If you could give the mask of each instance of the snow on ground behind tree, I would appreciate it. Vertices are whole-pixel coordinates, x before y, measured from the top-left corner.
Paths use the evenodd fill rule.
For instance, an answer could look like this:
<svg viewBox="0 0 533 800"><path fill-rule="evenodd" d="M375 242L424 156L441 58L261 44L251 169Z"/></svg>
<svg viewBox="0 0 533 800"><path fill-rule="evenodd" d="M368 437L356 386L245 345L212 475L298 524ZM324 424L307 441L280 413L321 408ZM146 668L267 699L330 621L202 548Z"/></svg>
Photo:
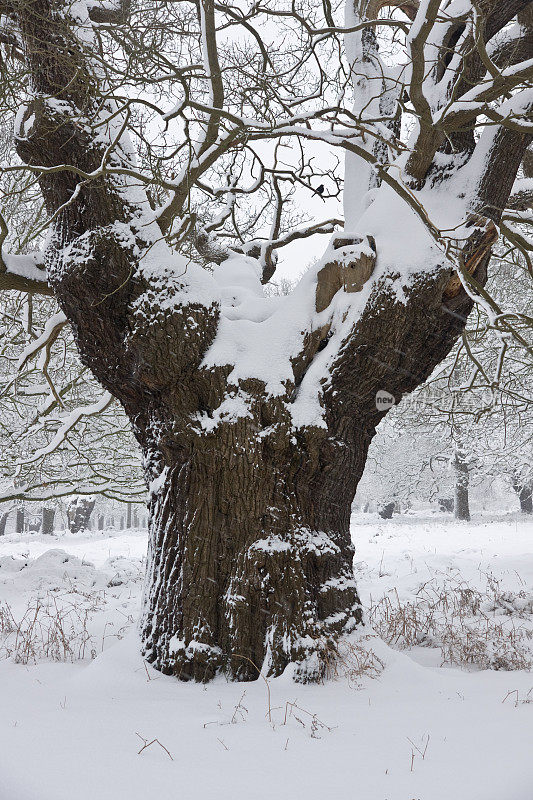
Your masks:
<svg viewBox="0 0 533 800"><path fill-rule="evenodd" d="M0 800L94 800L201 798L352 798L371 800L531 800L531 733L533 717L533 675L528 670L479 669L474 665L440 667L443 651L437 642L426 639L406 649L399 639L386 644L367 630L356 636L348 678L341 676L321 686L296 686L288 675L267 682L227 683L222 677L207 686L180 683L143 665L133 621L139 610L146 537L142 532L105 531L75 536L6 535L0 542L0 599L19 621L27 610L52 603L65 614L71 606L88 612L77 619L65 616L64 629L74 652L87 632L84 660L53 661L58 651L34 651L39 663L15 663L15 655L0 660ZM390 633L389 619L378 619L380 606L392 597L398 608L419 609L427 593L444 586L451 600L455 588L500 598L502 606L464 617L464 624L480 627L483 615L529 631L533 608L527 604L533 595L533 522L512 515L477 518L470 524L456 524L445 515L404 515L385 522L373 514L356 514L352 519L358 584L365 607L372 605L381 634ZM37 644L47 639L42 630L32 637ZM13 649L13 632L1 640ZM489 576L494 591L487 590Z"/></svg>

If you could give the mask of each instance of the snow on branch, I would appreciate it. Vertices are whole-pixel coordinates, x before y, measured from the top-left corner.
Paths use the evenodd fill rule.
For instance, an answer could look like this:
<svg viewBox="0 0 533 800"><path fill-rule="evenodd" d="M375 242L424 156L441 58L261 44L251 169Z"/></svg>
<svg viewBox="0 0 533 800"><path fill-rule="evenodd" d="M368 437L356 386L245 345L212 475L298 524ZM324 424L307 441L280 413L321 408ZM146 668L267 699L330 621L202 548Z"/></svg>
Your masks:
<svg viewBox="0 0 533 800"><path fill-rule="evenodd" d="M92 496L96 494L109 499L121 502L136 502L145 504L146 488L142 486L134 487L132 493L119 491L115 482L106 480L90 482L78 482L67 478L62 479L47 480L40 482L23 482L14 487L0 489L0 503L17 500L33 502L44 502L51 500L68 497L75 495Z"/></svg>
<svg viewBox="0 0 533 800"><path fill-rule="evenodd" d="M17 466L24 466L33 463L42 458L57 450L66 439L68 435L84 417L94 416L103 412L110 406L114 399L110 392L105 392L99 400L94 403L80 407L70 412L65 420L48 445L35 452L29 459L19 461Z"/></svg>
<svg viewBox="0 0 533 800"><path fill-rule="evenodd" d="M25 348L19 359L18 368L20 370L26 365L29 360L37 355L41 350L45 349L49 351L51 346L56 340L59 334L68 322L64 312L58 312L49 318L46 323L42 334Z"/></svg>
<svg viewBox="0 0 533 800"><path fill-rule="evenodd" d="M18 367L19 370L25 366L29 360L42 351L44 356L40 365L40 368L49 386L55 401L63 408L63 404L60 395L57 391L48 370L51 356L51 349L58 337L61 331L68 323L66 316L62 312L58 312L47 320L43 333L33 342L25 348L19 360Z"/></svg>
<svg viewBox="0 0 533 800"><path fill-rule="evenodd" d="M4 245L10 232L5 218L0 213L0 290L12 290L51 296L54 294L47 282L46 271L43 265L43 254L38 252L16 255L5 252Z"/></svg>
<svg viewBox="0 0 533 800"><path fill-rule="evenodd" d="M38 266L41 254L16 255L3 253L0 259L0 290L12 290L47 296L53 296L53 291L47 282L46 271Z"/></svg>
<svg viewBox="0 0 533 800"><path fill-rule="evenodd" d="M507 207L513 210L525 210L533 207L533 178L523 178L516 181L513 188L513 192L508 202Z"/></svg>

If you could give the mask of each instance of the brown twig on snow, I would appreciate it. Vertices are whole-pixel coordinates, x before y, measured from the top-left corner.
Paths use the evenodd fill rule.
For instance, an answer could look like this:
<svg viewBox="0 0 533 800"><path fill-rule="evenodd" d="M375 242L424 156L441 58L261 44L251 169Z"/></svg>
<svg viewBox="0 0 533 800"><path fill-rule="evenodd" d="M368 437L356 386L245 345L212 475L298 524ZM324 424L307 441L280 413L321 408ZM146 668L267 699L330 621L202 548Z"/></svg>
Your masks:
<svg viewBox="0 0 533 800"><path fill-rule="evenodd" d="M154 744L158 744L167 754L172 761L174 760L169 750L161 743L159 739L155 738L153 740L149 741L138 733L136 731L136 734L144 743L140 750L139 749L138 754L141 754L144 750L148 748Z"/></svg>

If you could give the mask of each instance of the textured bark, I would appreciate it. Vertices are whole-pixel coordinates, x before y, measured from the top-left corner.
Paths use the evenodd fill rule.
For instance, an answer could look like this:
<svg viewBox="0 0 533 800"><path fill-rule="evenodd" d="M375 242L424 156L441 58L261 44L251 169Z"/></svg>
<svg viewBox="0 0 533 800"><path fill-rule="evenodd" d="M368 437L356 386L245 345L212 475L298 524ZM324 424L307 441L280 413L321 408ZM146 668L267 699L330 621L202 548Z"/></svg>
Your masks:
<svg viewBox="0 0 533 800"><path fill-rule="evenodd" d="M25 525L25 516L23 507L16 510L15 533L23 533Z"/></svg>
<svg viewBox="0 0 533 800"><path fill-rule="evenodd" d="M188 679L207 680L220 668L238 679L253 679L266 660L268 674L279 675L288 663L295 663L295 677L306 680L322 676L340 634L352 630L361 617L352 565L353 552L349 532L351 503L364 468L368 447L384 411L376 407L376 390L385 389L399 400L402 394L422 382L451 347L471 305L464 292L453 313L441 300L450 275L446 269L439 276L420 282L405 303L397 303L381 284L374 289L380 304L370 302L342 350L325 393L327 428L291 429L290 406L297 387L289 386L286 398L268 398L263 385L256 381L241 382L240 388L248 413L228 422L217 415L225 392L225 370L195 371L155 413L158 422L137 418L135 430L146 456L153 491L150 506L150 541L146 612L142 625L146 656L159 669ZM157 429L157 440L148 435Z"/></svg>
<svg viewBox="0 0 533 800"><path fill-rule="evenodd" d="M52 535L54 531L54 526L55 510L53 507L51 508L45 506L42 510L42 516L41 533L47 535Z"/></svg>
<svg viewBox="0 0 533 800"><path fill-rule="evenodd" d="M334 649L335 634L352 630L362 617L352 570L353 550L349 534L350 503L341 477L362 472L365 456L339 449L334 465L321 462L319 438L291 441L283 420L272 420L270 432L257 436L262 404L257 403L253 414L190 441L190 450L167 468L165 483L151 501L150 573L148 577L148 611L143 624L146 657L160 669L204 681L221 668L237 678L254 679L268 654L268 673L280 674L290 661L296 664L296 672L306 679L320 676ZM337 487L325 504L315 488L327 480Z"/></svg>
<svg viewBox="0 0 533 800"><path fill-rule="evenodd" d="M455 490L454 513L456 519L466 521L470 521L469 498L469 471L468 464L463 451L457 450L454 456L453 466L455 477Z"/></svg>
<svg viewBox="0 0 533 800"><path fill-rule="evenodd" d="M10 511L6 511L8 512L3 512L0 517L0 536L6 535L5 534L6 526L8 517L10 513Z"/></svg>

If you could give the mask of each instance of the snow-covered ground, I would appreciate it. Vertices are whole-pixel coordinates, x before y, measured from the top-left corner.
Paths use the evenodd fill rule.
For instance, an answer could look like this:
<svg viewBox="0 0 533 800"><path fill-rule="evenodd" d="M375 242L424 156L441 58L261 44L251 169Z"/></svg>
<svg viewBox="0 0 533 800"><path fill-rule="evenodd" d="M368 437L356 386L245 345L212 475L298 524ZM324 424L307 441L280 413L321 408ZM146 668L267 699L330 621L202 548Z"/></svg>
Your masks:
<svg viewBox="0 0 533 800"><path fill-rule="evenodd" d="M245 798L375 800L533 800L533 673L527 668L533 649L533 521L510 515L457 524L442 515L405 515L387 522L367 513L353 517L357 575L362 598L373 624L388 644L367 627L353 642L335 678L319 686L296 686L287 675L275 680L233 685L221 678L206 686L179 683L146 667L139 655L134 623L139 607L146 536L141 532L96 532L82 536L8 535L0 543L0 800L156 800Z"/></svg>

